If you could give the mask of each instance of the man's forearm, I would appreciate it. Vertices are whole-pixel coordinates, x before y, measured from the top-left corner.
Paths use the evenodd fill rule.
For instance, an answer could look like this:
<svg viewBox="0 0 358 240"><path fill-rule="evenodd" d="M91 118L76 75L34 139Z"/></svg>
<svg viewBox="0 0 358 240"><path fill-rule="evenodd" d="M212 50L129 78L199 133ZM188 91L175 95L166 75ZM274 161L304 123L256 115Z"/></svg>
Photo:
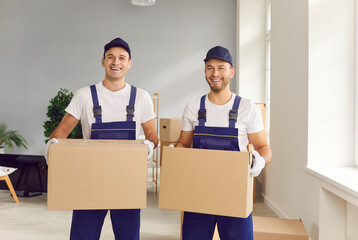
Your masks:
<svg viewBox="0 0 358 240"><path fill-rule="evenodd" d="M156 133L157 132L150 134L147 136L146 135L146 139L150 141L151 142L153 142L155 146L154 148L156 148L158 144L158 137Z"/></svg>
<svg viewBox="0 0 358 240"><path fill-rule="evenodd" d="M187 146L183 146L185 145L180 142L177 142L175 145L175 147L180 147L184 148Z"/></svg>
<svg viewBox="0 0 358 240"><path fill-rule="evenodd" d="M272 155L270 148L268 145L266 145L261 147L258 149L254 149L258 152L259 152L260 155L264 157L266 161L266 165L271 161Z"/></svg>
<svg viewBox="0 0 358 240"><path fill-rule="evenodd" d="M50 136L50 139L54 138L59 139L63 139L68 137L68 136L71 132L68 133L68 132L63 129L62 129L58 127L58 128L55 129Z"/></svg>

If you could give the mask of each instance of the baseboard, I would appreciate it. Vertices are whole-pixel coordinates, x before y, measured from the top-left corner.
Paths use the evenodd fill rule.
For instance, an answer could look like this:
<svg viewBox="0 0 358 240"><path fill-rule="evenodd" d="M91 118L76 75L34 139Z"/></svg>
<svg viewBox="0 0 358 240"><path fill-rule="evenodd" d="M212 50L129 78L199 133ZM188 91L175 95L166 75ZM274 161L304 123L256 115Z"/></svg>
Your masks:
<svg viewBox="0 0 358 240"><path fill-rule="evenodd" d="M278 207L277 206L277 205L273 203L273 201L269 199L266 195L262 193L263 194L261 194L264 200L264 202L278 217L283 218L290 218Z"/></svg>

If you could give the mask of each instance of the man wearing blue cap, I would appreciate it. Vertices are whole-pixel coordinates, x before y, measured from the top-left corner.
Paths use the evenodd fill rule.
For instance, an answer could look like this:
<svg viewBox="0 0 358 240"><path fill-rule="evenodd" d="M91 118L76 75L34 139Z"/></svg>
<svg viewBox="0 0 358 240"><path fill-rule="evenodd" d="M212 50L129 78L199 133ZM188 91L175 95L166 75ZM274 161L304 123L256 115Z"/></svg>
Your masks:
<svg viewBox="0 0 358 240"><path fill-rule="evenodd" d="M115 139L136 140L139 134L140 127L142 127L146 139L145 143L148 147L148 160L152 157L154 149L158 142L154 120L156 116L153 110L153 104L150 95L145 91L130 85L125 82L126 73L131 67L132 62L131 57L131 52L128 44L120 38L117 38L105 45L102 61L102 65L105 71L105 77L103 81L89 87L82 88L77 91L66 109L66 114L60 124L51 135L45 153L46 161L48 157L48 148L51 144L56 143L58 138L67 138L79 121L81 121L83 135L85 139ZM74 210L72 220L70 239L75 240L96 240L100 238L103 223L108 210ZM140 209L110 209L110 213L113 231L116 239L135 240L139 240L140 216Z"/></svg>
<svg viewBox="0 0 358 240"><path fill-rule="evenodd" d="M230 79L234 77L235 72L231 55L225 47L217 46L209 50L204 60L205 64L205 78L210 87L210 91L208 94L190 101L187 105L182 116L183 120L182 130L176 147L190 147L202 149L229 150L227 151L247 151L249 140L253 145L255 150L253 152L253 164L249 174L253 177L258 176L263 168L271 161L271 151L268 145L260 111L253 101L241 97L230 91L229 87ZM188 212L184 212L182 232L183 240L208 240L213 238L216 223L221 240L253 240L253 235L252 214L247 218L240 218L205 214Z"/></svg>

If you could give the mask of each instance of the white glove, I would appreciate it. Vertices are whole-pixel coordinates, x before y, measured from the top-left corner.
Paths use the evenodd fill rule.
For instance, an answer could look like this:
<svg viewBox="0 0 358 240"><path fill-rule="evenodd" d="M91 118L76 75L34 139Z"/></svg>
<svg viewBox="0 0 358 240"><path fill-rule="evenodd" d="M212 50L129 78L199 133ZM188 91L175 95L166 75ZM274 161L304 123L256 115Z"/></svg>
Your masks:
<svg viewBox="0 0 358 240"><path fill-rule="evenodd" d="M55 138L53 138L49 140L46 145L45 154L44 156L46 160L46 164L48 165L48 150L51 144L52 145L54 143L58 143L58 140Z"/></svg>
<svg viewBox="0 0 358 240"><path fill-rule="evenodd" d="M172 144L171 144L167 147L176 147Z"/></svg>
<svg viewBox="0 0 358 240"><path fill-rule="evenodd" d="M149 141L150 140L146 140L145 139L144 144L146 144L148 148L148 161L149 163L151 159L152 159L154 151L154 147L155 147L154 143Z"/></svg>
<svg viewBox="0 0 358 240"><path fill-rule="evenodd" d="M251 152L253 155L253 164L250 170L250 176L252 177L256 177L260 174L262 170L265 166L266 165L266 161L264 157L260 156L260 155L257 151L253 150Z"/></svg>

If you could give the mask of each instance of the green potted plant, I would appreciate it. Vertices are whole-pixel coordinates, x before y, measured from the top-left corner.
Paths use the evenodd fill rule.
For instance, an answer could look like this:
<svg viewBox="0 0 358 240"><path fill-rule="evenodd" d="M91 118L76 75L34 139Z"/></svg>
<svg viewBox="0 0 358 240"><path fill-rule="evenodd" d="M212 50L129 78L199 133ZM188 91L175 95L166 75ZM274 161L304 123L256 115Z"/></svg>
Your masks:
<svg viewBox="0 0 358 240"><path fill-rule="evenodd" d="M9 130L5 129L7 128L6 124L2 123L4 124L0 124L0 153L5 153L3 144L4 145L10 149L8 150L12 150L14 146L14 145L18 147L25 147L23 148L27 149L27 141L19 134L17 130Z"/></svg>
<svg viewBox="0 0 358 240"><path fill-rule="evenodd" d="M47 143L52 132L55 130L62 120L62 119L66 113L65 109L68 105L73 97L73 93L66 89L61 88L58 92L56 96L50 100L50 104L47 109L48 109L46 116L50 119L46 121L45 121L43 126L45 130L44 133L45 138L46 136L45 142ZM82 130L80 122L73 130L69 136L68 137L68 138L72 138L81 139L82 137Z"/></svg>

